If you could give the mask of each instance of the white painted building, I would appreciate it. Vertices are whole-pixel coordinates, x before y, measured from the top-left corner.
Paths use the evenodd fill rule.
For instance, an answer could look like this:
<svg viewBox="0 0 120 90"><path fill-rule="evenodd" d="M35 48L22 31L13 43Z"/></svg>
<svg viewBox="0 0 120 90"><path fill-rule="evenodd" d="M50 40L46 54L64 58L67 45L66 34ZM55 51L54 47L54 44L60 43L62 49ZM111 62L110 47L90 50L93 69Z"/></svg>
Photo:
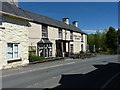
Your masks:
<svg viewBox="0 0 120 90"><path fill-rule="evenodd" d="M73 23L73 25L70 25L69 22L69 18L65 18L64 17L63 22L55 20L51 18L44 16L32 13L18 8L18 5L15 3L10 4L6 2L2 4L2 8L0 11L0 69L15 67L28 64L29 62L28 58L29 54L29 53L33 53L39 56L46 57L46 58L60 56L58 57L63 57L67 56L71 53L78 53L81 51L82 51L86 52L87 42L87 37L86 33L85 33L78 28L78 24L75 20Z"/></svg>

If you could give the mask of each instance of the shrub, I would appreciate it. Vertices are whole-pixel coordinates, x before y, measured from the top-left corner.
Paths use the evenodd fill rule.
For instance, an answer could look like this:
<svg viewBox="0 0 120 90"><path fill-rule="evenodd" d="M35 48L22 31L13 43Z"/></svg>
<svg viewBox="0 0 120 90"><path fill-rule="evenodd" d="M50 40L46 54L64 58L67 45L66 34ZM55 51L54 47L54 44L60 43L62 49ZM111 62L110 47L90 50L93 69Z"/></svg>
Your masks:
<svg viewBox="0 0 120 90"><path fill-rule="evenodd" d="M34 55L29 55L29 61L31 62L38 61L42 61L46 59L43 57L38 56Z"/></svg>
<svg viewBox="0 0 120 90"><path fill-rule="evenodd" d="M102 52L104 51L99 51L99 54L107 55L111 55L111 53L107 51Z"/></svg>

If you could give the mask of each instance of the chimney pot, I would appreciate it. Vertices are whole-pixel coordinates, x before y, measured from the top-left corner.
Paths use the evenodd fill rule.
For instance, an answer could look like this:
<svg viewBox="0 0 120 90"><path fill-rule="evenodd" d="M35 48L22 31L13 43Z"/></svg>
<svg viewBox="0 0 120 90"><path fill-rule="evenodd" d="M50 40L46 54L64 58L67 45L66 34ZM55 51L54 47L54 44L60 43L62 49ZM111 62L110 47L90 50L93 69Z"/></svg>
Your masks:
<svg viewBox="0 0 120 90"><path fill-rule="evenodd" d="M78 23L79 22L75 21L71 23L73 23L73 26L78 27Z"/></svg>
<svg viewBox="0 0 120 90"><path fill-rule="evenodd" d="M67 24L69 25L69 18L63 18L62 21Z"/></svg>

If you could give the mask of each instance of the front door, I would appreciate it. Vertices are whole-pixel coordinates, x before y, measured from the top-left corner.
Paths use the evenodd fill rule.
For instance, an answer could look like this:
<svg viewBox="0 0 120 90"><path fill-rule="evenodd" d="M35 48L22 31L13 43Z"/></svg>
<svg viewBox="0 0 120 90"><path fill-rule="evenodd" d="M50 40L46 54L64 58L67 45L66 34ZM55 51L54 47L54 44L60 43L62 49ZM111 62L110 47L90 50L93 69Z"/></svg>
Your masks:
<svg viewBox="0 0 120 90"><path fill-rule="evenodd" d="M61 41L56 41L56 57L62 57L63 56L62 53L63 52L62 49L63 48L62 43Z"/></svg>

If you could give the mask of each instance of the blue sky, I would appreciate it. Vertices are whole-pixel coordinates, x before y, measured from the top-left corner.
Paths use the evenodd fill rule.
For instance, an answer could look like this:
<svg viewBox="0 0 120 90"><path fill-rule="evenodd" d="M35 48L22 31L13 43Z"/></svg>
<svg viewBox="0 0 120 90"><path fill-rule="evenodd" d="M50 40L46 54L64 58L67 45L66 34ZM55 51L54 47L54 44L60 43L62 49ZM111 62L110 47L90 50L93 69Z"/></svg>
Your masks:
<svg viewBox="0 0 120 90"><path fill-rule="evenodd" d="M68 17L70 20L70 24L74 21L78 21L80 29L85 31L87 33L93 33L97 30L101 30L107 29L111 26L115 28L116 30L118 27L118 3L116 2L20 2L19 5L19 7L25 10L26 10L39 14L47 16L55 19L60 21L63 19L61 18Z"/></svg>

